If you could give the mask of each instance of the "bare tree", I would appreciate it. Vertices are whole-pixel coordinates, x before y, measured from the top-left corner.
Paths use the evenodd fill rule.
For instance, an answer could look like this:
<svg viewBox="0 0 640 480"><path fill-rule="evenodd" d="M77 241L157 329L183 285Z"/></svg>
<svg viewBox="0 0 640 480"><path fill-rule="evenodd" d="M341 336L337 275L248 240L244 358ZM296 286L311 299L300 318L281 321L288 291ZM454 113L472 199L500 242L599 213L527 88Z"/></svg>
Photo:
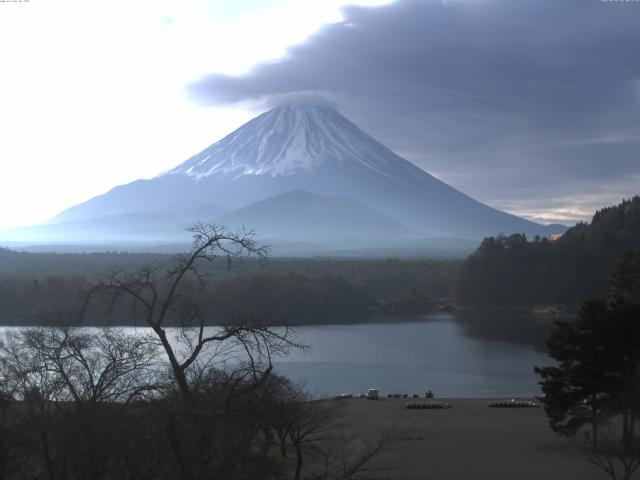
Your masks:
<svg viewBox="0 0 640 480"><path fill-rule="evenodd" d="M144 321L154 332L165 353L180 394L186 405L197 401L196 382L191 381L207 369L197 363L207 358L205 367L209 367L215 352L222 352L224 357L228 357L231 351L245 353L250 375L254 376L255 385L265 380L272 370L272 355L286 352L288 347L296 346L292 340L288 329L274 329L252 318L242 318L238 321L226 324L210 333L205 327L212 324L212 310L207 303L205 288L207 282L206 265L217 257L224 256L229 260L240 255L255 255L262 260L268 252L267 247L258 245L253 233L243 230L233 233L215 224L197 223L190 230L194 236L191 252L176 257L173 265L164 270L156 265L147 265L134 271L116 270L90 289L86 298L84 312L92 297L98 294L107 295L110 300L109 314L113 312L118 301L127 299L140 313ZM167 326L177 326L180 330L173 343L167 331ZM264 366L259 377L257 373L259 366Z"/></svg>
<svg viewBox="0 0 640 480"><path fill-rule="evenodd" d="M38 352L42 369L62 382L64 386L64 398L75 402L78 407L104 402L126 403L144 396L152 395L163 387L158 377L159 366L157 344L147 335L128 335L119 329L104 328L94 332L90 332L71 327L54 327L52 328L31 328L20 332L20 339L31 352Z"/></svg>
<svg viewBox="0 0 640 480"><path fill-rule="evenodd" d="M0 480L7 480L18 477L29 463L29 458L23 447L27 439L18 419L19 415L17 402L8 393L3 391L2 386L0 386Z"/></svg>
<svg viewBox="0 0 640 480"><path fill-rule="evenodd" d="M393 443L404 436L405 430L395 429L378 432L366 438L362 435L355 433L345 433L340 410L344 404L325 399L315 399L304 393L300 387L285 382L280 385L275 403L271 405L271 425L279 440L281 457L287 457L287 445L291 446L295 453L292 476L293 480L345 480L359 478L371 479L380 474L383 470L380 466L372 465L373 460L386 452Z"/></svg>
<svg viewBox="0 0 640 480"><path fill-rule="evenodd" d="M191 480L218 473L219 476L237 475L237 465L243 465L241 458L251 458L248 450L257 434L258 422L247 421L246 412L238 413L239 406L246 406L272 375L274 356L286 354L290 348L300 347L292 339L291 331L287 327L274 328L259 319L242 316L227 320L220 327L208 327L221 323L206 291L213 260L221 256L229 262L236 256L254 255L263 260L268 252L266 247L258 245L252 231L230 232L215 224L198 223L191 228L193 243L189 253L177 256L169 267L150 264L134 270L115 270L89 289L82 314L86 314L95 296L107 300L107 314L111 317L123 303L128 304L152 331L165 354L180 403L166 411L166 433L182 476Z"/></svg>
<svg viewBox="0 0 640 480"><path fill-rule="evenodd" d="M640 439L634 438L631 442L623 441L620 435L610 423L610 425L600 426L600 437L597 447L587 441L581 446L580 450L582 454L587 460L609 476L613 480L630 480L634 474L640 467Z"/></svg>
<svg viewBox="0 0 640 480"><path fill-rule="evenodd" d="M304 457L303 453L307 448L329 440L330 435L335 428L334 422L336 405L332 405L325 402L312 400L307 398L302 394L298 394L296 398L291 399L289 403L289 415L288 435L296 453L296 465L295 469L294 480L300 480L302 472Z"/></svg>
<svg viewBox="0 0 640 480"><path fill-rule="evenodd" d="M370 480L388 478L382 475L388 468L373 464L375 460L389 451L397 441L405 436L407 430L399 429L388 429L366 438L357 434L346 435L344 434L333 437L330 442L323 442L318 446L316 455L318 459L315 463L316 467L303 478L310 480L348 480L363 479Z"/></svg>
<svg viewBox="0 0 640 480"><path fill-rule="evenodd" d="M124 431L130 430L130 424L125 421L132 410L128 406L131 401L154 397L163 387L158 381L157 345L150 343L148 337L128 335L121 331L113 329L90 331L67 327L31 328L7 333L0 343L0 382L5 396L18 404L12 407L12 422L23 437L23 449L25 456L32 459L25 471L26 478L36 478L41 470L49 480L71 478L98 478L110 462L119 457L118 446Z"/></svg>
<svg viewBox="0 0 640 480"><path fill-rule="evenodd" d="M27 469L35 477L39 474L51 480L57 480L57 459L64 454L63 448L55 442L53 432L60 417L60 409L57 402L66 400L64 383L60 376L47 370L44 366L46 362L41 352L32 349L28 343L24 341L24 331L6 333L0 341L0 382L5 397L20 402L20 407L13 410L13 420L18 422L23 433L28 437L29 454L40 459L37 466L34 461Z"/></svg>
<svg viewBox="0 0 640 480"><path fill-rule="evenodd" d="M273 358L301 346L294 341L290 329L272 326L250 317L238 316L216 327L215 305L210 304L210 276L215 257L230 259L245 254L265 257L267 250L257 245L251 232L230 233L217 225L199 224L193 227L194 242L190 253L178 256L170 265L150 264L139 268L114 270L87 290L83 316L104 305L109 319L129 308L132 315L140 316L152 332L147 336L108 327L94 330L62 327L23 330L6 336L0 343L0 389L10 401L18 400L20 421L31 442L26 449L29 461L22 478L57 480L88 478L135 480L166 478L200 479L221 478L268 480L276 478L350 479L367 470L371 462L391 441L391 435L370 441L336 433L335 403L310 399L297 387L273 374ZM283 453L288 445L296 454L295 461L269 453L274 430L280 438ZM5 472L2 440L4 403L0 403L0 473Z"/></svg>

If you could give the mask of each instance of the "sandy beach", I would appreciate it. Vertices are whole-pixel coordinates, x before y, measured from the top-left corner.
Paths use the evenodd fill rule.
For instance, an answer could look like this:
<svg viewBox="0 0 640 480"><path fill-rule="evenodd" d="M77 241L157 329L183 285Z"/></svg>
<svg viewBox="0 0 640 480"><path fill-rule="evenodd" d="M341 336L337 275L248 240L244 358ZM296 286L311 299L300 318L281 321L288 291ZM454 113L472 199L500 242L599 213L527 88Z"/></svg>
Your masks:
<svg viewBox="0 0 640 480"><path fill-rule="evenodd" d="M543 408L487 408L492 399L435 399L451 404L451 409L435 410L414 410L404 407L411 399L390 399L370 400L354 398L346 400L333 400L339 404L345 427L370 435L393 426L406 428L408 433L392 447L389 453L377 460L378 465L392 468L384 473L385 478L398 479L428 479L457 480L480 479L503 480L593 480L607 478L598 470L581 458L574 441L556 435L549 429Z"/></svg>

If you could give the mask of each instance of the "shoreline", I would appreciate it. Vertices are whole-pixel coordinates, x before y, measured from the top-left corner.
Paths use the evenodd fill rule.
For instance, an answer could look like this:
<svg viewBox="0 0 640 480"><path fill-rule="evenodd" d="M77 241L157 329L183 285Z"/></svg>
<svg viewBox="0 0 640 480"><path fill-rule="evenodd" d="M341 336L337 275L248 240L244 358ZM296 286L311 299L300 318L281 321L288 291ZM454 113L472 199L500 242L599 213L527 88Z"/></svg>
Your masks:
<svg viewBox="0 0 640 480"><path fill-rule="evenodd" d="M458 305L452 310L439 310L403 311L389 312L382 309L368 309L318 315L301 315L291 321L283 321L282 317L266 324L275 327L292 327L375 324L380 323L418 323L444 316L449 316L456 320L463 321L471 319L473 323L479 323L478 318L488 316L493 317L497 320L502 320L506 317L525 318L536 322L549 323L562 319L571 318L577 314L569 306L554 306L533 304L528 305L493 307L485 307L462 305ZM28 319L15 320L10 322L0 318L0 327L43 327L70 326L100 328L105 326L128 328L149 328L143 321L137 322L124 321L120 322L113 322L107 326L105 322L95 321L90 321L79 323L62 323L39 321ZM226 323L219 321L205 323L205 327L221 327ZM178 322L167 321L166 326L171 328L180 326Z"/></svg>

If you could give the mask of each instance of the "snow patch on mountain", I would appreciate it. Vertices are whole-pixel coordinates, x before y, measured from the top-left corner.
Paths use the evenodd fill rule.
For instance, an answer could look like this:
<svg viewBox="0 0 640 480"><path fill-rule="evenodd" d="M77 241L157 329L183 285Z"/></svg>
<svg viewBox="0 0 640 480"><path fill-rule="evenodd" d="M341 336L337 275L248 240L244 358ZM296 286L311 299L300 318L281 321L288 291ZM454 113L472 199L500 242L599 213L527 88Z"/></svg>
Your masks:
<svg viewBox="0 0 640 480"><path fill-rule="evenodd" d="M352 123L333 108L315 105L287 105L275 108L257 117L175 168L162 173L158 177L169 175L185 175L197 179L213 176L228 176L236 178L246 175L262 175L271 177L286 176L301 172L310 173L326 165L355 162L383 176L394 178L398 173L398 167L415 176L417 168L392 152Z"/></svg>

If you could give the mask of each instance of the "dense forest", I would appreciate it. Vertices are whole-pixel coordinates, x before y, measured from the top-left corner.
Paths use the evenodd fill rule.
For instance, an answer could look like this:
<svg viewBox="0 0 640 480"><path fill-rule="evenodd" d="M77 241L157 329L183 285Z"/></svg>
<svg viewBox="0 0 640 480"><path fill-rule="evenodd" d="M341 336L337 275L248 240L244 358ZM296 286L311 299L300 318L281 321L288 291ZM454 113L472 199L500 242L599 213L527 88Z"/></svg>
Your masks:
<svg viewBox="0 0 640 480"><path fill-rule="evenodd" d="M212 321L223 321L235 316L252 315L278 323L300 324L318 322L328 318L334 321L356 321L362 315L381 306L408 303L422 307L449 297L450 289L461 261L418 259L392 259L268 258L263 261L253 258L236 257L230 264L226 258L220 256L205 266L208 302L216 310L210 312ZM162 269L168 268L176 255L110 252L78 254L30 253L0 249L0 321L4 324L32 324L69 323L100 324L105 321L98 309L89 316L79 319L83 296L89 286L113 271L135 271L149 265ZM122 311L110 319L114 325L135 323L130 311Z"/></svg>
<svg viewBox="0 0 640 480"><path fill-rule="evenodd" d="M454 295L458 301L478 305L522 305L558 303L574 306L586 298L602 294L607 287L608 274L626 252L640 248L640 197L636 196L615 206L607 207L596 212L590 224L579 223L555 241L537 237L530 241L522 234L486 238L475 252L466 260L454 285Z"/></svg>

